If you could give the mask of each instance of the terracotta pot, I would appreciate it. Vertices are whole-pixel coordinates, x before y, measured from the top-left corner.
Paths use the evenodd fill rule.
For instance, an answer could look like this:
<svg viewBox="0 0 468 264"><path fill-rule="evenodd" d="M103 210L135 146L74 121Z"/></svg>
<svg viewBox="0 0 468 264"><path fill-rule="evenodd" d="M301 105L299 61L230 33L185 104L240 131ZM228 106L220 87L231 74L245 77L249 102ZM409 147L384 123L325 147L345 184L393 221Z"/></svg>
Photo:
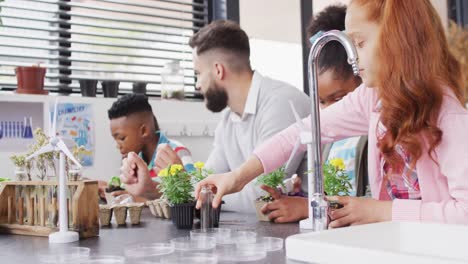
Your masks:
<svg viewBox="0 0 468 264"><path fill-rule="evenodd" d="M261 212L261 208L266 204L269 202L262 201L256 200L258 201L255 201L256 212L257 218L260 221L268 221L269 223L270 219L269 220L268 215L266 215Z"/></svg>
<svg viewBox="0 0 468 264"><path fill-rule="evenodd" d="M170 206L172 221L176 226L179 229L191 229L193 225L195 204L196 203L192 202L191 203L179 204L175 204L177 205Z"/></svg>
<svg viewBox="0 0 468 264"><path fill-rule="evenodd" d="M46 72L46 68L44 68L37 66L30 66L28 67L18 67L15 69L17 80L17 88L16 93L25 94L48 94L48 90L44 90L44 81Z"/></svg>

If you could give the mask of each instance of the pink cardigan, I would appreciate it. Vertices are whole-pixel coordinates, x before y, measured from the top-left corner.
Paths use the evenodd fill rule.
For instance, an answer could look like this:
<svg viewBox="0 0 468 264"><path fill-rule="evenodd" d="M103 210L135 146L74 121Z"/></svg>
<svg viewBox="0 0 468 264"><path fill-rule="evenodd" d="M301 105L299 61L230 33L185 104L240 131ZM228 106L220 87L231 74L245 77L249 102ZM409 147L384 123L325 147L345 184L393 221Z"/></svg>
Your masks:
<svg viewBox="0 0 468 264"><path fill-rule="evenodd" d="M454 96L445 95L438 122L438 126L443 132L442 141L433 154L436 163L427 155L427 150L423 150L423 154L416 164L416 169L419 181L422 200L405 200L397 199L393 200L392 219L396 221L427 221L457 224L468 224L468 113ZM379 153L377 146L376 130L380 115L376 110L376 105L378 100L376 90L361 85L353 92L335 104L321 111L321 126L322 144L328 143L350 137L368 134L368 146L369 182L374 199L379 199L382 182L382 176L379 168L380 164ZM284 164L287 160L299 135L300 131L297 125L292 125L267 141L256 149L254 153L261 161L265 172L270 172ZM307 127L311 127L310 116L303 120ZM302 145L302 151L306 151L306 146Z"/></svg>

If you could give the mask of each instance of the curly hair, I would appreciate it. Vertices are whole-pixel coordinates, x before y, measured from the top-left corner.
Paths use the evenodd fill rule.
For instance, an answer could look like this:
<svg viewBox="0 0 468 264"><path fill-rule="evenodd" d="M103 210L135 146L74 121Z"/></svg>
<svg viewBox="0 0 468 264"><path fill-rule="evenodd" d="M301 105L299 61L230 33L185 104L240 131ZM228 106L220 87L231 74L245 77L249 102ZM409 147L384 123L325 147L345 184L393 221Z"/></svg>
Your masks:
<svg viewBox="0 0 468 264"><path fill-rule="evenodd" d="M108 116L110 120L138 113L151 113L153 116L156 130L159 130L159 126L157 122L156 118L153 114L152 108L146 96L141 94L127 94L122 97L113 103L111 108L108 111Z"/></svg>
<svg viewBox="0 0 468 264"><path fill-rule="evenodd" d="M337 79L347 80L354 77L353 71L347 60L347 54L344 48L340 43L333 41L324 46L322 49L318 59L319 75L331 69ZM307 29L308 39L319 32L323 32L331 30L339 30L341 31L345 29L346 6L342 5L330 5L312 18Z"/></svg>

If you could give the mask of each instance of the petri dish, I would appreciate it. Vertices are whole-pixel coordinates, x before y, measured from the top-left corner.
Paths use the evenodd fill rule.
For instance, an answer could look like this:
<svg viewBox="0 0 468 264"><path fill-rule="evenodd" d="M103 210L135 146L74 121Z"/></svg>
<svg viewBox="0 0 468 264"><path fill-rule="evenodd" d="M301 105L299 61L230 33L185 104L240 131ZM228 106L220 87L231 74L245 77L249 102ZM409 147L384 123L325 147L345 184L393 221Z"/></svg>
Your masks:
<svg viewBox="0 0 468 264"><path fill-rule="evenodd" d="M173 245L169 243L152 243L150 244L140 244L128 247L124 251L125 256L127 259L138 260L149 260L149 259L153 260L156 258L172 254L175 250Z"/></svg>
<svg viewBox="0 0 468 264"><path fill-rule="evenodd" d="M257 239L257 233L250 231L235 231L232 235L232 242L237 244L240 243L255 243Z"/></svg>
<svg viewBox="0 0 468 264"><path fill-rule="evenodd" d="M276 251L279 250L283 249L284 241L284 239L275 237L260 237L255 240L256 241L251 241L237 242L236 244L237 248L242 249L250 248L254 248L258 250L264 250L268 252Z"/></svg>
<svg viewBox="0 0 468 264"><path fill-rule="evenodd" d="M258 250L258 248L250 248L246 247L246 248L233 247L231 248L221 248L216 251L216 253L220 262L232 262L236 263L245 262L254 262L258 263L260 261L265 259L267 255L266 250Z"/></svg>
<svg viewBox="0 0 468 264"><path fill-rule="evenodd" d="M123 256L107 255L101 255L103 256L98 256L92 257L85 261L79 262L82 264L125 264L125 259Z"/></svg>
<svg viewBox="0 0 468 264"><path fill-rule="evenodd" d="M178 264L183 263L196 264L200 263L201 264L217 264L218 262L218 258L216 254L204 253L189 253L191 254L175 255L174 255L162 258L160 262L162 264Z"/></svg>
<svg viewBox="0 0 468 264"><path fill-rule="evenodd" d="M231 229L225 228L210 228L205 230L201 229L197 229L193 230L190 231L190 237L195 239L205 237L213 237L216 239L216 243L219 244L227 244L231 243Z"/></svg>
<svg viewBox="0 0 468 264"><path fill-rule="evenodd" d="M257 239L257 243L263 243L265 246L267 252L277 251L283 249L284 241L284 239L275 237L263 237Z"/></svg>
<svg viewBox="0 0 468 264"><path fill-rule="evenodd" d="M37 254L40 263L78 263L88 259L90 254L90 249L86 247L55 247Z"/></svg>
<svg viewBox="0 0 468 264"><path fill-rule="evenodd" d="M214 249L216 246L216 240L214 237L203 236L196 238L186 237L182 237L171 239L171 243L175 250L184 251L202 251Z"/></svg>

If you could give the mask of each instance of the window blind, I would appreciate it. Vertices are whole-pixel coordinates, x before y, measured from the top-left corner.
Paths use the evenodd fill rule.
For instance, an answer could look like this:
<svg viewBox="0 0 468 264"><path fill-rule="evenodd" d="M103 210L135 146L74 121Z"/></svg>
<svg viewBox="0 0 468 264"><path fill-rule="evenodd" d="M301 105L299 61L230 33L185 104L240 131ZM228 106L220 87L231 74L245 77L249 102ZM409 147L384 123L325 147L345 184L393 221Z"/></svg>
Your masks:
<svg viewBox="0 0 468 264"><path fill-rule="evenodd" d="M120 92L130 92L133 82L148 82L148 92L157 94L160 90L161 82L161 73L165 64L173 60L178 60L184 70L184 84L187 92L194 92L195 79L191 51L188 43L189 37L208 22L207 0L67 0L5 0L0 2L1 11L0 42L0 87L5 88L16 88L15 66L30 66L38 63L47 68L45 86L47 90L66 92L78 92L80 79L113 80L120 81ZM98 92L102 88L98 84Z"/></svg>

